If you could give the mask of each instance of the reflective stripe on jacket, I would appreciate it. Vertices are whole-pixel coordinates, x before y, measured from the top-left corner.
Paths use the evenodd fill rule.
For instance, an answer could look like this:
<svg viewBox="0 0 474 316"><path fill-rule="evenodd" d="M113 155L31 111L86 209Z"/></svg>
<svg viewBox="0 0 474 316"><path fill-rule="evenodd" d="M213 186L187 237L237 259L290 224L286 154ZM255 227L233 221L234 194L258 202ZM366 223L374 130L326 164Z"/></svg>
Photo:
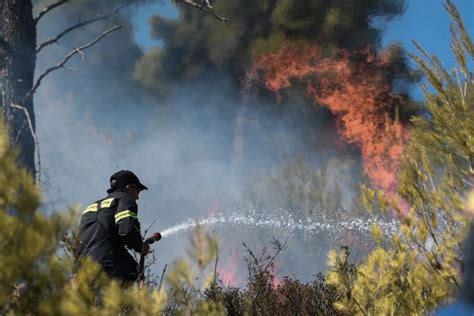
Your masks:
<svg viewBox="0 0 474 316"><path fill-rule="evenodd" d="M117 277L128 280L132 280L137 277L138 268L138 264L128 252L125 247L141 252L143 244L140 231L140 224L137 217L138 209L137 204L126 192L111 192L107 197L92 204L86 207L82 214L79 231L79 237L82 243L81 248L81 256L85 255L89 255L103 267L105 272L110 276Z"/></svg>

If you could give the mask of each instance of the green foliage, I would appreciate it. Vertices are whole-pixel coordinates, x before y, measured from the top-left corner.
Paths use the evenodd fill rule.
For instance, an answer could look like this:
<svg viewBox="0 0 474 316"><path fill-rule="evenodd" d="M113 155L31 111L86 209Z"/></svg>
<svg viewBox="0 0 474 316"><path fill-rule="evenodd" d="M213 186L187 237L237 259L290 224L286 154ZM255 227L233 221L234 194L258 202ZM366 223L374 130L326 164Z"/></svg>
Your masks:
<svg viewBox="0 0 474 316"><path fill-rule="evenodd" d="M167 296L164 290L153 289L151 290L143 286L137 286L125 287L116 280L107 279L101 270L99 266L89 260L85 260L71 282L69 286L64 289L61 300L57 305L53 306L56 310L51 309L48 314L55 315L59 314L64 315L148 315L156 315L164 312L167 305Z"/></svg>
<svg viewBox="0 0 474 316"><path fill-rule="evenodd" d="M40 194L31 176L23 169L17 166L18 151L9 145L6 131L4 125L0 121L0 184L2 188L0 192L0 223L3 227L0 231L0 314L12 313L17 314L24 314L28 312L38 313L43 306L57 300L63 287L67 281L65 272L68 268L67 264L58 260L56 253L59 243L67 228L72 217L57 213L47 216L37 210L40 203Z"/></svg>
<svg viewBox="0 0 474 316"><path fill-rule="evenodd" d="M426 115L413 119L410 140L401 168L398 191L402 200L392 202L392 208L400 212L400 235L393 235L391 245L385 248L381 246L370 253L361 265L357 267L355 279L346 280L337 269L337 254L331 253L330 264L336 269L328 275L329 283L337 287L343 297L336 305L340 311L350 314L423 314L450 300L460 288L462 278L460 267L462 256L460 245L465 237L468 226L468 218L466 212L466 197L473 184L474 168L474 85L465 61L474 59L471 41L453 4L449 0L445 6L452 18L452 43L459 67L450 72L444 69L436 56L430 56L419 46L420 56L412 56L421 67L433 89L424 87ZM379 203L372 204L371 200L376 196L374 191L365 189L365 204L369 207L376 205L387 206L385 198L377 193ZM373 231L376 239L379 235L376 226Z"/></svg>
<svg viewBox="0 0 474 316"><path fill-rule="evenodd" d="M224 315L225 311L224 307L219 300L208 299L203 295L207 288L215 288L217 283L217 239L205 231L204 228L198 225L194 231L190 242L191 246L188 251L188 256L175 263L170 273L167 275L166 280L170 288L169 297L169 301L167 309L168 313L183 315L195 314L202 315ZM214 269L209 272L212 262L215 262Z"/></svg>

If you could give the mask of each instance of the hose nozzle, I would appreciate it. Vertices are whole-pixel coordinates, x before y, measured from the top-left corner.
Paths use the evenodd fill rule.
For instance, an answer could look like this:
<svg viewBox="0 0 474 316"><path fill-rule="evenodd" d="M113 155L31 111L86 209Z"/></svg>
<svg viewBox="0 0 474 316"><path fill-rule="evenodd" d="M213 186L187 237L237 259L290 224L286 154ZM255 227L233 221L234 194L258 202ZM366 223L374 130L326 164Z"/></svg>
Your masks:
<svg viewBox="0 0 474 316"><path fill-rule="evenodd" d="M145 240L145 242L149 244L153 244L155 241L159 241L161 238L162 237L160 233L158 232L155 233L150 237Z"/></svg>

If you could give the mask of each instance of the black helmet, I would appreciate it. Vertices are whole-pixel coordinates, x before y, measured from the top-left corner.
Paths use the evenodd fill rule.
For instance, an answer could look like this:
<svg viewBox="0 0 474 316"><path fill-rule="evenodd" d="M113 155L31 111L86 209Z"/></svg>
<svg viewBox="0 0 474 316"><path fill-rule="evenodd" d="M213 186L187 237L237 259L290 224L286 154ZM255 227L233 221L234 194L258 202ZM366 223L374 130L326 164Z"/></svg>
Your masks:
<svg viewBox="0 0 474 316"><path fill-rule="evenodd" d="M149 189L147 187L142 184L136 175L132 172L128 170L122 170L113 174L110 178L110 189L107 190L107 193L111 193L118 189L118 188L125 187L123 186L134 184L138 186L139 191L145 190Z"/></svg>

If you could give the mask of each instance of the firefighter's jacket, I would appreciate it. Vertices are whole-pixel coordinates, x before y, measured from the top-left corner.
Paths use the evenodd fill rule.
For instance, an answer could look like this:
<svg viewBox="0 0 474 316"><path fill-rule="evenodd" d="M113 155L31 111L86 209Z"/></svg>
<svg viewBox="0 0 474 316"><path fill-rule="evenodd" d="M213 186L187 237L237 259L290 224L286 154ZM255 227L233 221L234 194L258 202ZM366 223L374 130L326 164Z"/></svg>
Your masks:
<svg viewBox="0 0 474 316"><path fill-rule="evenodd" d="M111 277L116 277L128 281L134 281L138 276L138 264L128 252L125 247L141 253L143 244L140 231L140 224L137 217L138 208L135 202L127 193L115 191L111 193L104 199L97 201L86 208L83 213L80 224L79 236L81 243L80 256L90 256L101 265L104 271Z"/></svg>

